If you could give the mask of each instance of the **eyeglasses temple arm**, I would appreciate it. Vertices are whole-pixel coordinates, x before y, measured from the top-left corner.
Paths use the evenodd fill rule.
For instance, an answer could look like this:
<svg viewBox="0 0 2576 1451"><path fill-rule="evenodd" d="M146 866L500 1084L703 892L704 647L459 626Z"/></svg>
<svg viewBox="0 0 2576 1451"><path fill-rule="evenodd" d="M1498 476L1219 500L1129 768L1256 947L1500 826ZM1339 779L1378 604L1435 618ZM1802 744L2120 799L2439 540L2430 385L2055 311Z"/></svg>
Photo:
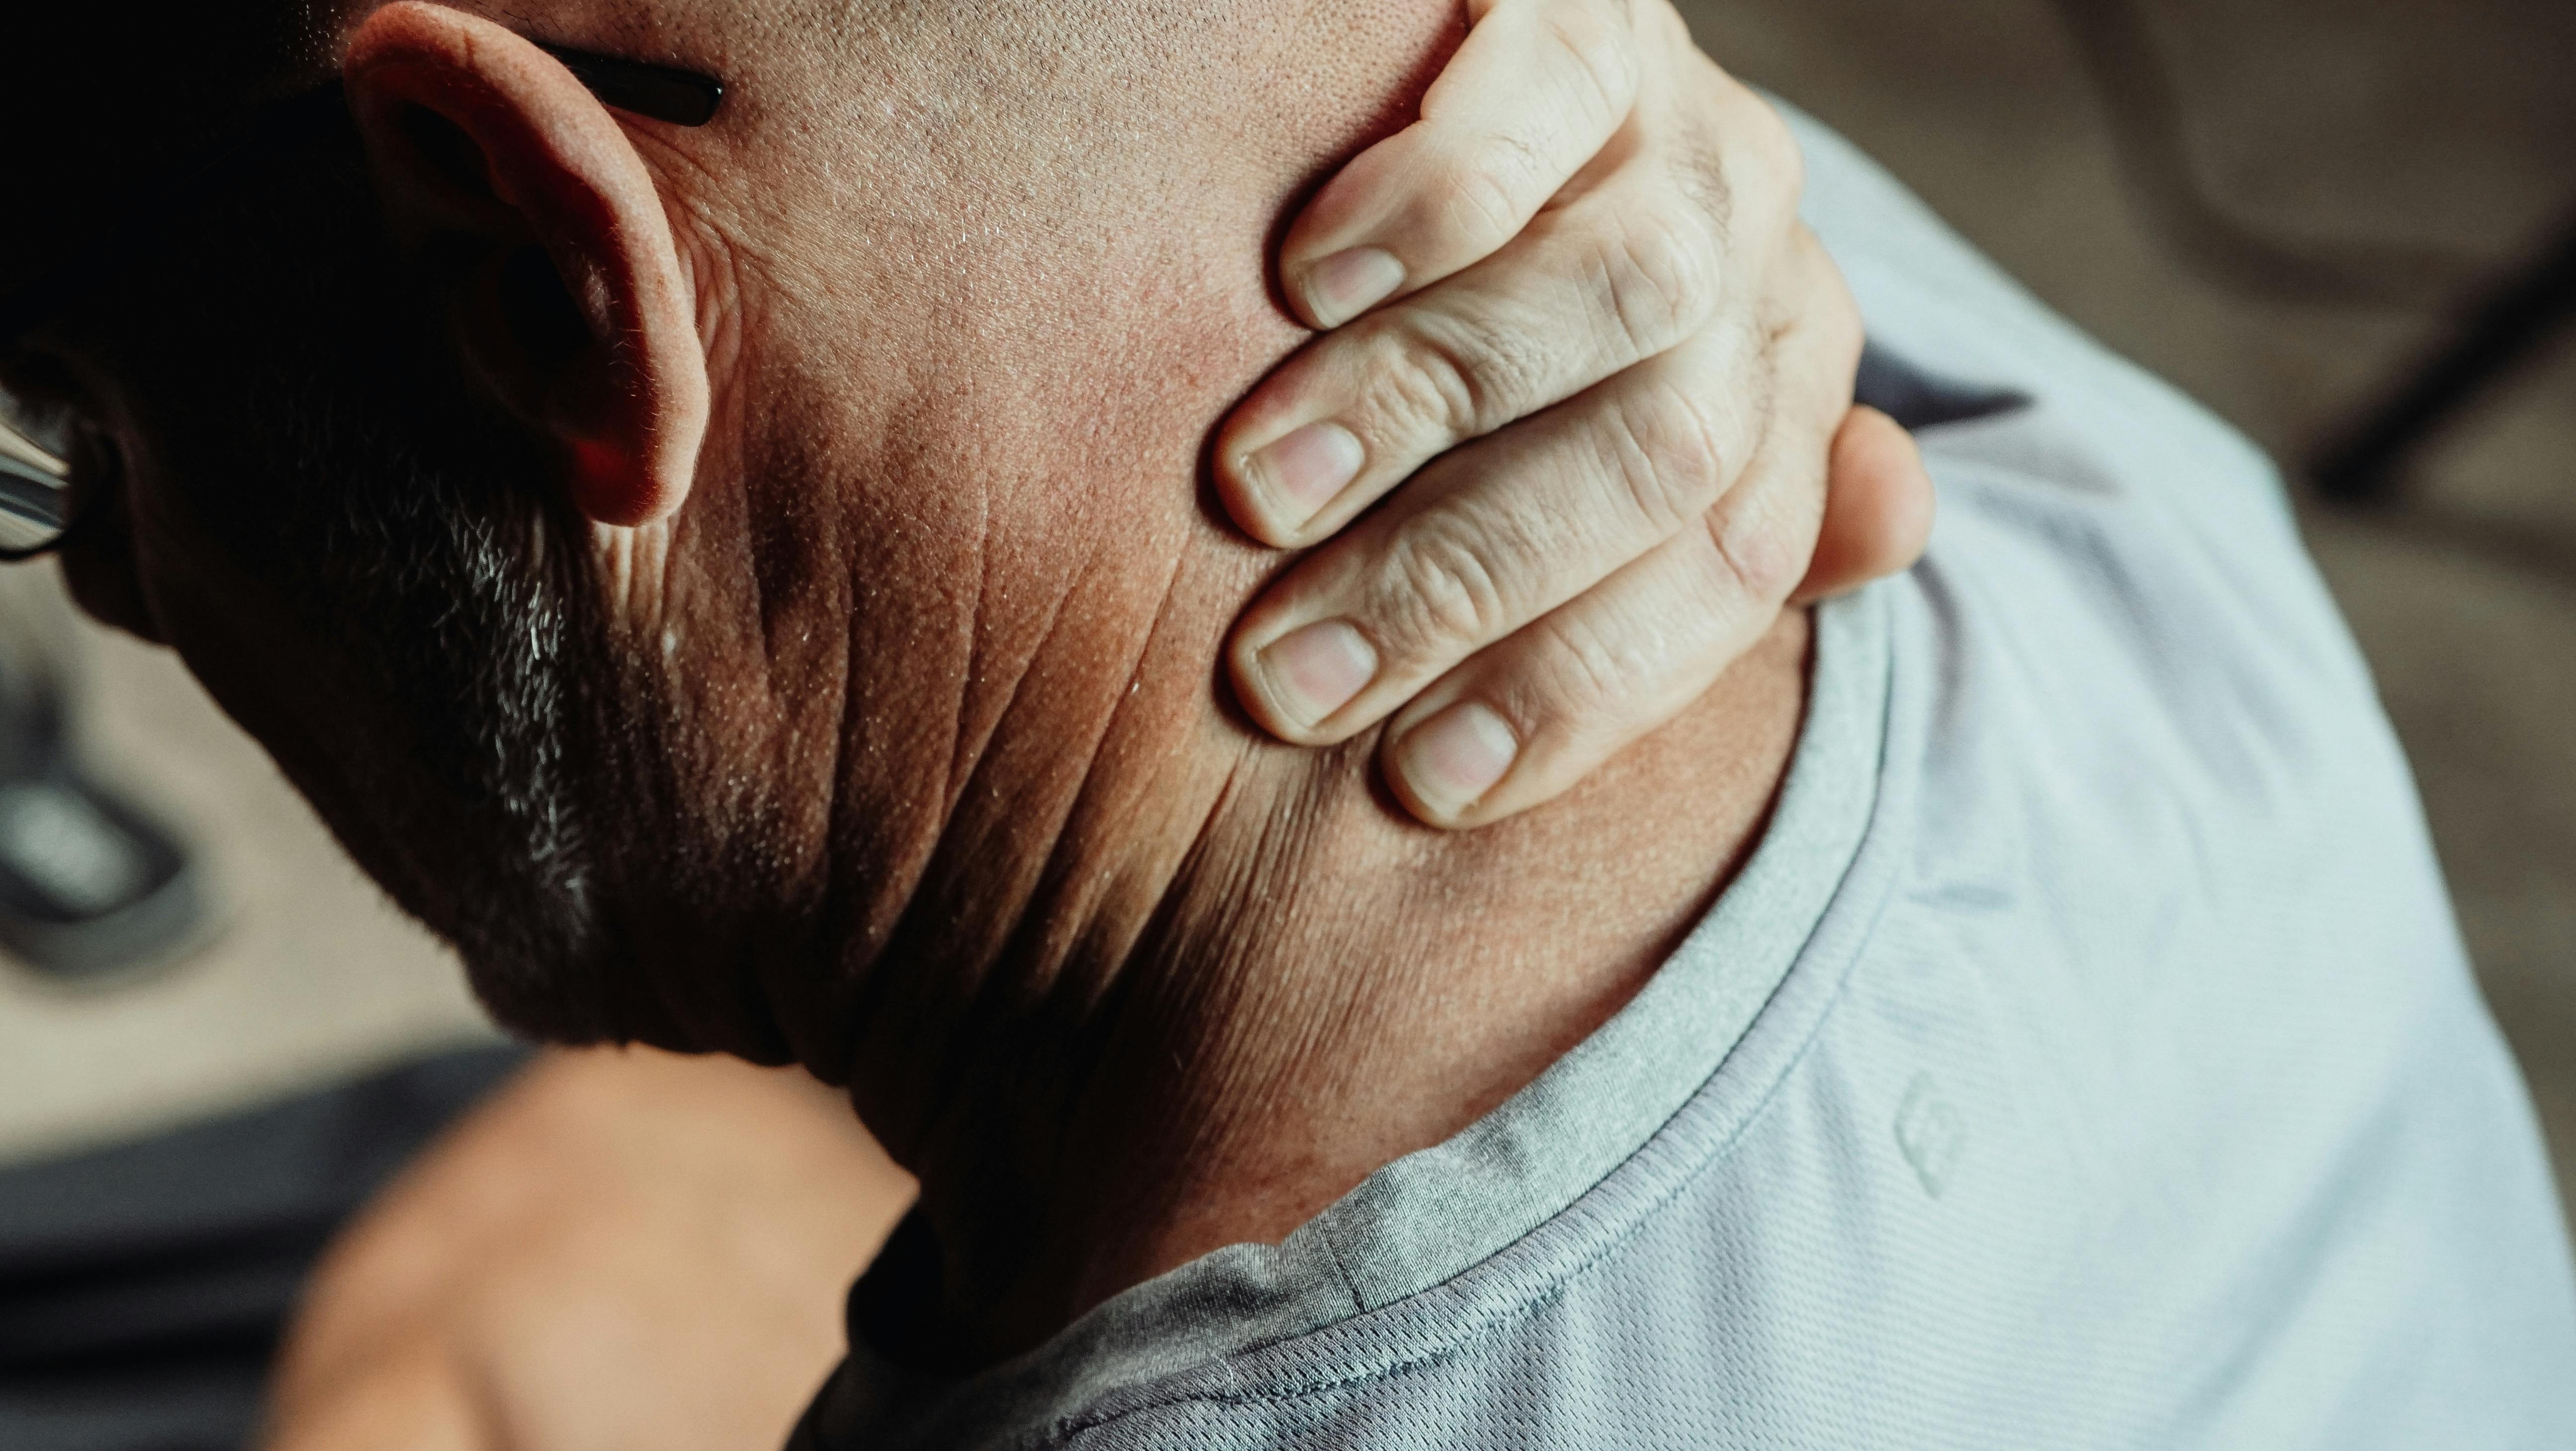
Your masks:
<svg viewBox="0 0 2576 1451"><path fill-rule="evenodd" d="M540 47L560 62L606 105L686 128L705 125L715 117L725 94L722 83L708 76L675 68L615 58L540 43Z"/></svg>

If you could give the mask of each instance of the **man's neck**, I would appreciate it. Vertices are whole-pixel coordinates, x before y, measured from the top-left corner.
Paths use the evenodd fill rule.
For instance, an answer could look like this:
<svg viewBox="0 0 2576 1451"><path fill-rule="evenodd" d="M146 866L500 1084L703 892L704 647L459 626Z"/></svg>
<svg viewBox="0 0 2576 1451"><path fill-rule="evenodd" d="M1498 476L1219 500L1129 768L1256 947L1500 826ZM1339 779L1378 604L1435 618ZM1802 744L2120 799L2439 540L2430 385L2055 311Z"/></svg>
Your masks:
<svg viewBox="0 0 2576 1451"><path fill-rule="evenodd" d="M864 1118L922 1183L922 1209L942 1247L941 1335L952 1357L974 1364L1029 1348L1108 1296L1231 1242L1276 1242L1389 1160L1446 1139L1498 1105L1627 1003L1704 911L1756 842L1793 747L1804 698L1807 620L1792 614L1699 705L1551 807L1483 832L1450 836L1413 825L1369 782L1372 737L1325 755L1262 746L1222 723L1131 792L1086 791L987 961L901 968L928 977L885 990L878 1021L910 1024L908 1042L873 1034L850 1088Z"/></svg>

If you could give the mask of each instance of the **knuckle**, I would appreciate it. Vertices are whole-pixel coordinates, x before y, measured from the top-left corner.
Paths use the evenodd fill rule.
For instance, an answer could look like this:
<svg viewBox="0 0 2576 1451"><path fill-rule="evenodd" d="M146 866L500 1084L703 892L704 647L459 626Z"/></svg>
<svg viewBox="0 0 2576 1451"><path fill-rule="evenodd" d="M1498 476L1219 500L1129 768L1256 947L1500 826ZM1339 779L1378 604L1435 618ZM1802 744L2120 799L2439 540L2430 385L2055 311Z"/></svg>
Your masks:
<svg viewBox="0 0 2576 1451"><path fill-rule="evenodd" d="M1722 123L1683 127L1672 141L1672 187L1721 241L1733 226L1736 209L1733 178L1727 173L1735 161L1728 150L1735 138Z"/></svg>
<svg viewBox="0 0 2576 1451"><path fill-rule="evenodd" d="M1792 546L1793 520L1759 499L1742 508L1722 511L1711 519L1710 536L1713 547L1713 563L1721 589L1738 600L1753 602L1785 600L1803 575L1807 551Z"/></svg>
<svg viewBox="0 0 2576 1451"><path fill-rule="evenodd" d="M1680 385L1665 381L1617 410L1612 464L1633 508L1661 539L1704 511L1725 486L1731 452L1726 441L1727 430L1714 409Z"/></svg>
<svg viewBox="0 0 2576 1451"><path fill-rule="evenodd" d="M1638 650L1620 647L1594 623L1556 614L1536 623L1539 670L1533 684L1560 735L1577 740L1597 739L1617 734L1637 697L1649 664Z"/></svg>
<svg viewBox="0 0 2576 1451"><path fill-rule="evenodd" d="M1427 530L1395 551L1382 582L1377 616L1384 622L1390 645L1399 653L1423 660L1442 653L1443 647L1469 646L1492 637L1505 622L1507 605L1495 568L1479 541L1453 521L1424 520Z"/></svg>
<svg viewBox="0 0 2576 1451"><path fill-rule="evenodd" d="M1797 223L1806 177L1806 158L1783 114L1751 92L1728 81L1730 92L1710 124L1691 129L1677 147L1677 170L1683 192L1721 222L1730 237L1752 240L1780 237Z"/></svg>
<svg viewBox="0 0 2576 1451"><path fill-rule="evenodd" d="M1417 313L1388 324L1373 372L1369 396L1401 433L1458 439L1480 435L1521 414L1534 380L1537 361L1529 356L1530 340L1504 328L1457 315Z"/></svg>
<svg viewBox="0 0 2576 1451"><path fill-rule="evenodd" d="M1866 342L1866 325L1856 298L1842 272L1825 251L1820 241L1802 227L1802 250L1809 259L1814 292L1820 295L1820 317L1838 361L1855 361Z"/></svg>
<svg viewBox="0 0 2576 1451"><path fill-rule="evenodd" d="M1717 242L1723 243L1730 231L1736 206L1733 186L1729 177L1727 160L1721 145L1705 135L1689 135L1680 140L1675 175L1676 188L1684 203L1706 222Z"/></svg>
<svg viewBox="0 0 2576 1451"><path fill-rule="evenodd" d="M1744 113L1744 142L1748 152L1785 198L1786 210L1793 214L1806 186L1806 157L1784 115L1774 106L1757 100Z"/></svg>
<svg viewBox="0 0 2576 1451"><path fill-rule="evenodd" d="M1851 379L1867 344L1866 328L1856 306L1851 301L1847 292L1837 287L1826 321L1828 332L1828 354L1832 361L1832 376L1837 382L1835 403L1846 405L1850 402Z"/></svg>
<svg viewBox="0 0 2576 1451"><path fill-rule="evenodd" d="M1641 59L1636 48L1633 27L1616 5L1607 8L1580 0L1561 0L1545 9L1540 18L1544 32L1566 62L1566 100L1592 125L1606 128L1624 113L1641 80Z"/></svg>
<svg viewBox="0 0 2576 1451"><path fill-rule="evenodd" d="M1428 193L1437 231L1459 248L1487 254L1520 232L1523 212L1533 204L1522 199L1546 183L1540 178L1546 161L1527 142L1507 134L1484 136L1470 154L1444 169Z"/></svg>
<svg viewBox="0 0 2576 1451"><path fill-rule="evenodd" d="M1604 287L1615 319L1638 356L1651 356L1715 312L1721 293L1717 244L1705 213L1687 207L1647 216L1625 230L1606 247Z"/></svg>

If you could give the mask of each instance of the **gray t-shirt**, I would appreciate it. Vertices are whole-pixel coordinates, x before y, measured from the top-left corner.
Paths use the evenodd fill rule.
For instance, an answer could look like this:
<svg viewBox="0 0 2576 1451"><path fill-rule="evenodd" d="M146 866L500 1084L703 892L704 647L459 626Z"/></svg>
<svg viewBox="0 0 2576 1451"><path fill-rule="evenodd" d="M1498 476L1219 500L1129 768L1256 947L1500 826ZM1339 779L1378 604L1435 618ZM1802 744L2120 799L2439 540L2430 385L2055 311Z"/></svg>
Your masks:
<svg viewBox="0 0 2576 1451"><path fill-rule="evenodd" d="M2524 1090L2472 984L2406 768L2356 651L2304 554L2272 471L2243 440L2045 312L1846 144L1799 117L1812 169L1809 215L1860 294L1877 349L1872 382L1918 418L1943 513L1919 568L1820 611L1810 708L1771 827L1741 876L1630 1007L1457 1139L1390 1164L1277 1246L1234 1245L1116 1297L1028 1356L962 1380L911 1370L863 1334L809 1416L798 1445L840 1451L984 1447L2140 1447L2576 1447L2576 1297L2559 1210Z"/></svg>

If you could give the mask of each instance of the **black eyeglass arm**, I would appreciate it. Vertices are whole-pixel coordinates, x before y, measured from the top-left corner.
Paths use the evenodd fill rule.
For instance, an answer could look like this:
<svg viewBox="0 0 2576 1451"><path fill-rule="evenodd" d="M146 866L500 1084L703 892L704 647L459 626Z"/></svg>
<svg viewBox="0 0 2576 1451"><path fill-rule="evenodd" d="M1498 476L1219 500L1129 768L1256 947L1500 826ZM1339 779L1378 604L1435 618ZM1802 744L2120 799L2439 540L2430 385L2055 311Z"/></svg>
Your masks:
<svg viewBox="0 0 2576 1451"><path fill-rule="evenodd" d="M614 58L540 43L540 47L560 62L605 104L656 120L687 127L705 126L716 115L725 93L722 83L710 77L675 68Z"/></svg>

